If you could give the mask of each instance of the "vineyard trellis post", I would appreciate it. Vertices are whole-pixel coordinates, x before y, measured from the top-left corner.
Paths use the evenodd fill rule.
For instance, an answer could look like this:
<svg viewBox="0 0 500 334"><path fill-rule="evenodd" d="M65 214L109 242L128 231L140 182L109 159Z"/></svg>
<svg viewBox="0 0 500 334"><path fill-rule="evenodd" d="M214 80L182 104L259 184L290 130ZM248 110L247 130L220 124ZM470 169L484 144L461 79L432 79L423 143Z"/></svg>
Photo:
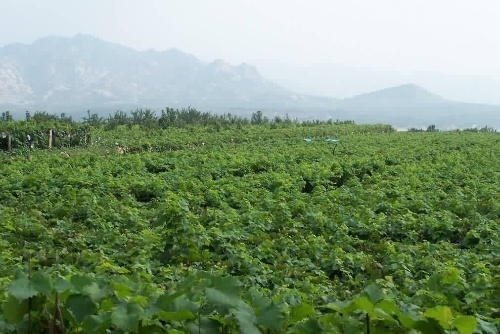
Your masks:
<svg viewBox="0 0 500 334"><path fill-rule="evenodd" d="M51 149L52 147L52 137L53 139L52 133L52 129L49 129L48 134L48 148Z"/></svg>
<svg viewBox="0 0 500 334"><path fill-rule="evenodd" d="M91 143L91 138L90 129L87 127L79 127L76 125L70 129L46 127L42 126L28 127L20 129L13 128L1 129L0 134L1 146L1 150L10 152L20 148L25 148L34 149L35 147L39 148L50 149L57 147L64 147L87 146Z"/></svg>

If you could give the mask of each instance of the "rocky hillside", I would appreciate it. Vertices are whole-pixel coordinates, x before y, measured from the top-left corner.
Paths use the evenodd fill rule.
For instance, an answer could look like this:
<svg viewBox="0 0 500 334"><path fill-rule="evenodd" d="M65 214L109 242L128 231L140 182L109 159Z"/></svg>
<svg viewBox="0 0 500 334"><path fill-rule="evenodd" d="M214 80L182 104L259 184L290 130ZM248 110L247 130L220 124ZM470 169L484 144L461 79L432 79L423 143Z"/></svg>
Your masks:
<svg viewBox="0 0 500 334"><path fill-rule="evenodd" d="M389 123L399 127L424 127L430 124L443 128L479 126L489 125L500 129L500 106L460 103L446 100L416 85L406 84L339 100L328 97L313 96L297 93L282 87L262 77L254 66L244 63L234 66L219 59L209 63L201 61L194 56L175 49L163 51L138 51L130 48L100 40L89 35L78 35L72 38L54 37L42 38L29 45L23 44L12 44L0 48L0 110L10 110L16 117L22 117L25 111L44 110L53 113L64 113L82 116L88 109L105 115L119 109L126 111L138 108L150 108L158 111L165 107L181 108L191 106L201 110L247 116L260 109L269 117L288 115L302 119L349 119L361 123Z"/></svg>
<svg viewBox="0 0 500 334"><path fill-rule="evenodd" d="M244 109L267 108L278 107L282 108L302 106L313 107L320 105L328 106L333 100L324 100L291 92L263 78L254 66L243 63L235 67L219 59L210 63L202 62L195 57L175 49L163 51L138 51L119 45L103 41L87 35L78 35L73 38L51 37L42 38L30 45L14 44L0 48L0 105L9 105L13 109L34 108L60 109L97 108L124 108L144 107L159 108L167 106L185 107L191 105L201 108Z"/></svg>

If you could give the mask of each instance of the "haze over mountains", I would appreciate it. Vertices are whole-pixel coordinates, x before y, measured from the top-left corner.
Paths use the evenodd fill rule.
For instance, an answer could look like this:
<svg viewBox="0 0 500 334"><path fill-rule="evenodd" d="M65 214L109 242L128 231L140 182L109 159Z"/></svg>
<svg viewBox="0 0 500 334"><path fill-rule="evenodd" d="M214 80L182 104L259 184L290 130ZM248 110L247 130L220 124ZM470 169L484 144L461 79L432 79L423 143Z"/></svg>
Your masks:
<svg viewBox="0 0 500 334"><path fill-rule="evenodd" d="M360 123L389 123L399 127L423 127L432 124L442 128L481 126L487 125L500 129L500 106L452 102L444 99L416 85L406 84L344 99L303 94L282 87L264 78L254 66L243 63L235 67L221 60L202 62L194 56L175 49L163 51L137 51L127 47L103 41L88 35L78 35L72 38L54 37L42 38L29 45L13 44L0 48L0 109L12 111L15 116L22 117L25 111L45 110L52 113L65 113L80 116L88 109L105 115L119 109L126 111L137 108L149 108L159 111L167 106L180 108L190 106L206 111L237 114L246 116L260 109L269 117L288 114L301 119L352 119Z"/></svg>

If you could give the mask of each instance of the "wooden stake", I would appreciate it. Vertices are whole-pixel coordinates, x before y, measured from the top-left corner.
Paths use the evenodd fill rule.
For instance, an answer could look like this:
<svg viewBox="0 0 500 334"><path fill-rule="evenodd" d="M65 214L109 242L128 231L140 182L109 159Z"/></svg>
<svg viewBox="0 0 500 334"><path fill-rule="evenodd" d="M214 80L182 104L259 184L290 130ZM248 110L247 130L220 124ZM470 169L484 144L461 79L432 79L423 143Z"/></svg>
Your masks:
<svg viewBox="0 0 500 334"><path fill-rule="evenodd" d="M52 133L52 129L50 129L48 135L48 148L51 149L52 147L52 137L53 139Z"/></svg>
<svg viewBox="0 0 500 334"><path fill-rule="evenodd" d="M32 332L32 297L28 298L28 334L31 334ZM29 265L28 276L29 281L31 284L32 274L31 255L31 251L29 254L29 258L28 267Z"/></svg>
<svg viewBox="0 0 500 334"><path fill-rule="evenodd" d="M12 149L11 136L10 132L8 133L7 134L7 146L9 153Z"/></svg>

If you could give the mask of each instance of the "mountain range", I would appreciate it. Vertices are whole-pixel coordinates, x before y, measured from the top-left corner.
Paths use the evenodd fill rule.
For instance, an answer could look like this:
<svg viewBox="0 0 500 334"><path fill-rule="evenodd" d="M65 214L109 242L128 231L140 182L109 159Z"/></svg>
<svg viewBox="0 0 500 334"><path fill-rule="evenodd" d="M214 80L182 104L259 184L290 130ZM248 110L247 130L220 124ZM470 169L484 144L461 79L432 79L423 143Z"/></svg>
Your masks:
<svg viewBox="0 0 500 334"><path fill-rule="evenodd" d="M0 109L11 111L15 117L22 117L25 111L45 110L52 113L62 113L79 116L89 109L104 115L117 110L130 110L138 108L148 108L160 110L166 107L183 107L192 106L200 110L218 113L230 113L246 116L260 109L268 117L288 115L302 119L349 119L361 123L388 123L400 127L424 127L430 124L445 128L479 126L487 125L500 129L500 106L462 103L446 100L416 85L406 84L344 99L303 94L285 88L263 77L255 67L245 63L235 66L221 60L204 62L191 55L175 49L160 51L151 50L140 51L85 35L77 35L71 38L51 36L39 39L31 44L11 44L0 48Z"/></svg>

